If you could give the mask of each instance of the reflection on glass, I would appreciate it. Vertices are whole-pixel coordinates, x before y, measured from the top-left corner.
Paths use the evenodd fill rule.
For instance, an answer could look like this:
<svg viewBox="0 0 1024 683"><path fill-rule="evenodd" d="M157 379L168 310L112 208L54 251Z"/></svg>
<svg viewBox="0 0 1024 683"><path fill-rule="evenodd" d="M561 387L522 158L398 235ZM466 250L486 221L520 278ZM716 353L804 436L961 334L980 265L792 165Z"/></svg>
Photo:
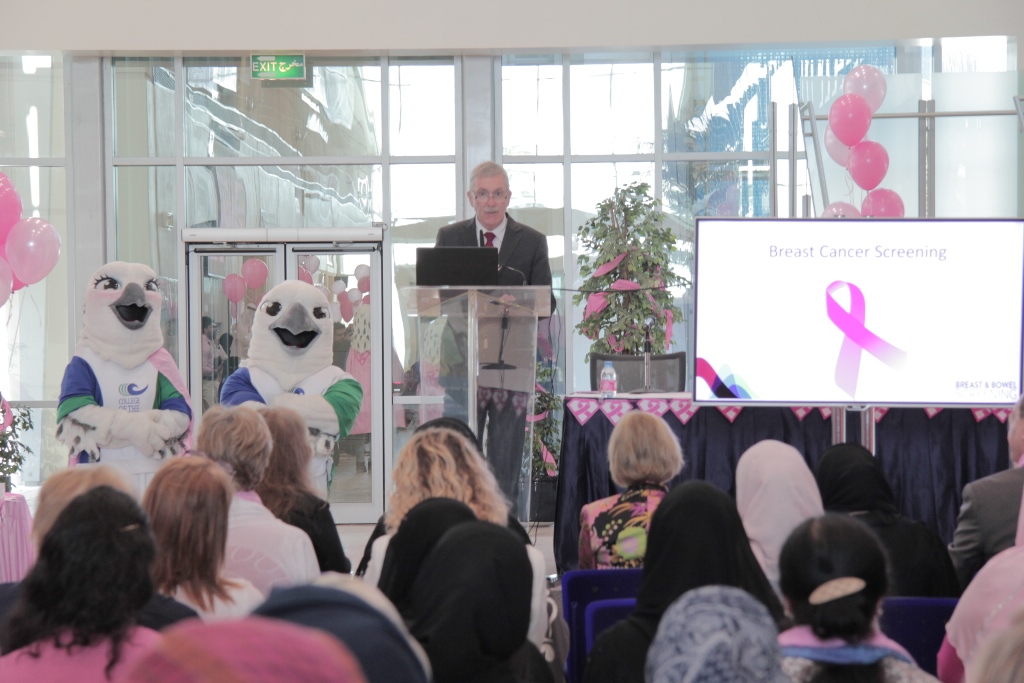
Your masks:
<svg viewBox="0 0 1024 683"><path fill-rule="evenodd" d="M553 63L553 57L551 64L507 65L502 66L502 130L504 155L562 155L563 149L562 65Z"/></svg>
<svg viewBox="0 0 1024 683"><path fill-rule="evenodd" d="M381 167L376 165L329 166L186 166L186 226L191 227L259 228L290 227L337 227L366 226L381 219Z"/></svg>
<svg viewBox="0 0 1024 683"><path fill-rule="evenodd" d="M616 163L578 163L571 166L571 191L573 215L573 226L578 227L587 219L596 215L596 205L612 196L616 188L636 182L645 182L652 185L654 178L653 162L618 162ZM652 187L651 194L655 194Z"/></svg>
<svg viewBox="0 0 1024 683"><path fill-rule="evenodd" d="M412 63L392 62L389 68L389 98L390 154L396 156L452 155L455 151L455 118L454 101L455 71L451 59L436 63Z"/></svg>
<svg viewBox="0 0 1024 683"><path fill-rule="evenodd" d="M63 157L65 153L63 63L60 56L40 55L0 56L0 118L0 157L29 158L46 158Z"/></svg>
<svg viewBox="0 0 1024 683"><path fill-rule="evenodd" d="M741 161L714 162L706 161L684 162L668 162L663 165L663 202L665 211L675 216L685 224L692 226L696 217L705 216L734 217L769 217L769 169L767 161Z"/></svg>
<svg viewBox="0 0 1024 683"><path fill-rule="evenodd" d="M641 63L573 64L570 68L570 100L571 154L627 154L652 153L654 141L653 79L653 63Z"/></svg>
<svg viewBox="0 0 1024 683"><path fill-rule="evenodd" d="M168 58L115 58L112 63L113 105L113 132L114 154L119 157L171 157L175 155L174 116L174 92L175 88L173 59Z"/></svg>
<svg viewBox="0 0 1024 683"><path fill-rule="evenodd" d="M374 156L380 155L380 92L381 70L379 65L328 59L307 60L307 82L263 82L252 79L248 58L191 58L185 60L186 93L185 126L185 156L212 157Z"/></svg>

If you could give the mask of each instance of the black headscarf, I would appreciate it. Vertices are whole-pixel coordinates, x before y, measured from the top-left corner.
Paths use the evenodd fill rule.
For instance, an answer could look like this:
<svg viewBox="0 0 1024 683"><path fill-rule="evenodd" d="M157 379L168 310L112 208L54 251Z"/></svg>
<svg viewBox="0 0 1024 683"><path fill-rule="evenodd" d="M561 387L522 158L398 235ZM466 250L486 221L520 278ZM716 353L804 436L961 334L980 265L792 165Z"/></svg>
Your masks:
<svg viewBox="0 0 1024 683"><path fill-rule="evenodd" d="M745 590L763 603L777 624L783 620L782 606L753 553L734 502L724 492L703 481L688 481L679 485L668 493L652 516L645 558L643 579L638 595L637 606L629 619L652 640L662 615L677 598L689 590L708 585L730 585Z"/></svg>
<svg viewBox="0 0 1024 683"><path fill-rule="evenodd" d="M532 570L524 545L507 529L485 522L471 522L457 525L445 534L423 563L410 592L408 621L411 632L426 650L432 666L436 683L478 683L515 680L508 660L525 644L530 616Z"/></svg>
<svg viewBox="0 0 1024 683"><path fill-rule="evenodd" d="M408 595L424 560L447 531L459 524L476 521L476 516L470 508L460 501L444 498L432 498L421 502L409 510L399 528L389 542L382 565L378 586L404 616L408 608Z"/></svg>
<svg viewBox="0 0 1024 683"><path fill-rule="evenodd" d="M893 493L877 460L867 449L859 445L846 443L834 445L825 451L817 465L816 477L825 510L840 512L880 512L894 515L897 510Z"/></svg>

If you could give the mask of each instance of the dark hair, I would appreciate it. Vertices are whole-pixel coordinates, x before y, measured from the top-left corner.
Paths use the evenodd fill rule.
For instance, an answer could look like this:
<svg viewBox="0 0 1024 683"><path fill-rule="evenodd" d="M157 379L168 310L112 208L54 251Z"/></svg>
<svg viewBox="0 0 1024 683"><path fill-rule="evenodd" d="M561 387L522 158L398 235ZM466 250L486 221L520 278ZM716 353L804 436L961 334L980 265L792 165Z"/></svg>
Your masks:
<svg viewBox="0 0 1024 683"><path fill-rule="evenodd" d="M835 513L827 513L822 516L805 521L792 532L783 546L780 557L780 589L789 602L795 624L810 626L815 635L823 639L837 637L854 644L871 636L878 605L888 590L887 559L883 546L870 528L853 517ZM812 681L882 681L880 664L864 666L824 666ZM812 592L824 583L842 577L854 577L864 581L864 587L856 592L814 605L809 599Z"/></svg>
<svg viewBox="0 0 1024 683"><path fill-rule="evenodd" d="M108 678L119 659L122 647L143 606L154 593L149 569L155 554L155 547L146 516L132 497L108 486L100 486L75 497L60 514L43 540L37 561L23 582L20 596L12 611L2 647L4 653L50 640L59 648L85 647L110 639L110 656L105 670ZM37 647L28 649L30 656L40 656Z"/></svg>
<svg viewBox="0 0 1024 683"><path fill-rule="evenodd" d="M429 429L443 428L454 431L466 438L476 447L478 453L483 454L483 447L480 440L467 423L457 418L448 416L444 416L427 421L419 426L413 431L416 433Z"/></svg>
<svg viewBox="0 0 1024 683"><path fill-rule="evenodd" d="M294 410L278 406L267 406L258 409L272 435L273 443L268 466L255 490L259 495L264 506L280 519L285 519L292 511L301 506L309 506L307 493L312 493L309 474L313 451L308 439L308 429L304 417Z"/></svg>

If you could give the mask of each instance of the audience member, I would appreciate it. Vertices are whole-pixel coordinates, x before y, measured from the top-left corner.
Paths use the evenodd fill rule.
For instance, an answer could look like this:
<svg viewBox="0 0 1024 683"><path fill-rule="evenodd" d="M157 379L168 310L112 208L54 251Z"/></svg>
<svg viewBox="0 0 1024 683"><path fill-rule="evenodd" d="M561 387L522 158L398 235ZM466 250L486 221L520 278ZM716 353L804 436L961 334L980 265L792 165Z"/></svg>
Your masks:
<svg viewBox="0 0 1024 683"><path fill-rule="evenodd" d="M243 405L231 407L216 406L204 414L197 441L198 449L209 458L224 467L231 476L236 491L230 507L224 575L248 580L266 596L272 586L307 582L319 575L319 568L314 550L308 536L299 529L280 521L264 506L255 490L263 477L268 465L273 444L270 432L265 422L255 409Z"/></svg>
<svg viewBox="0 0 1024 683"><path fill-rule="evenodd" d="M255 610L254 615L275 618L328 632L350 649L357 659L369 683L426 683L431 680L429 660L419 643L411 636L396 609L378 589L343 574L327 573L315 580L315 585L309 585L274 589L265 603Z"/></svg>
<svg viewBox="0 0 1024 683"><path fill-rule="evenodd" d="M272 619L250 617L245 619L210 623L195 621L173 627L131 670L123 680L129 683L224 683L229 682L266 683L367 683L356 659L344 645L322 632Z"/></svg>
<svg viewBox="0 0 1024 683"><path fill-rule="evenodd" d="M263 600L263 594L246 579L224 577L223 569L228 530L228 520L233 491L230 479L221 467L206 458L189 456L173 459L164 464L154 476L144 495L143 506L150 519L157 549L157 555L153 570L155 588L196 610L203 619L210 621L244 616Z"/></svg>
<svg viewBox="0 0 1024 683"><path fill-rule="evenodd" d="M922 683L936 679L914 665L913 658L899 645L878 630L877 618L888 584L885 550L867 525L847 515L828 513L823 516L804 522L794 530L783 547L780 560L781 586L789 610L796 625L779 635L784 670L794 683L834 681L876 681L880 683Z"/></svg>
<svg viewBox="0 0 1024 683"><path fill-rule="evenodd" d="M688 481L677 486L669 492L652 517L648 545L636 609L627 618L603 632L597 639L590 653L584 679L588 683L634 683L643 679L646 656L663 614L676 599L687 591L707 585L730 585L745 590L765 605L776 624L783 620L782 606L753 553L735 505L726 493L703 481Z"/></svg>
<svg viewBox="0 0 1024 683"><path fill-rule="evenodd" d="M314 451L309 442L307 424L298 412L284 407L268 407L259 409L273 437L273 446L268 467L256 490L265 506L279 519L304 531L311 540L321 571L351 572L351 563L344 553L336 525L327 502L316 495L309 473Z"/></svg>
<svg viewBox="0 0 1024 683"><path fill-rule="evenodd" d="M880 540L888 558L891 581L888 594L899 596L949 597L960 595L959 585L943 541L923 523L909 519L898 512L894 496L877 459L861 445L846 443L833 446L825 451L817 465L817 479L825 510L852 515L872 529Z"/></svg>
<svg viewBox="0 0 1024 683"><path fill-rule="evenodd" d="M728 586L705 586L687 592L673 603L663 616L647 655L645 671L645 683L786 683L789 679L782 673L776 625L764 605L744 590Z"/></svg>
<svg viewBox="0 0 1024 683"><path fill-rule="evenodd" d="M1019 613L1010 628L990 639L974 660L967 673L967 683L1021 683L1024 679L1024 619Z"/></svg>
<svg viewBox="0 0 1024 683"><path fill-rule="evenodd" d="M114 674L131 666L160 636L153 630L136 626L139 613L154 591L149 568L154 556L154 544L146 516L129 494L101 485L77 496L66 505L42 540L38 559L23 582L22 593L13 609L0 648L0 672L4 683L55 681L97 682L110 680Z"/></svg>
<svg viewBox="0 0 1024 683"><path fill-rule="evenodd" d="M763 440L745 451L739 459L736 470L736 501L738 510L755 556L776 593L780 594L778 561L782 546L793 529L804 520L823 514L822 500L814 476L801 455L793 446L774 440Z"/></svg>
<svg viewBox="0 0 1024 683"><path fill-rule="evenodd" d="M1017 529L1017 512L1020 508L1024 486L1024 422L1024 394L1014 404L1007 420L1007 437L1009 452L1009 469L982 478L968 484L963 488L962 501L952 542L948 545L948 551L959 580L960 588L964 589L984 564L998 553L1014 545Z"/></svg>
<svg viewBox="0 0 1024 683"><path fill-rule="evenodd" d="M118 470L107 465L79 466L59 471L48 478L39 490L32 528L32 537L38 552L44 538L61 512L76 497L84 492L100 486L109 486L134 497L135 493L133 484ZM194 618L198 615L194 610L167 596L155 591L138 616L138 625L157 630L183 619ZM20 595L22 582L0 584L0 632L11 609Z"/></svg>
<svg viewBox="0 0 1024 683"><path fill-rule="evenodd" d="M625 489L623 493L601 499L583 506L580 514L579 569L642 567L651 516L667 492L666 483L678 474L683 464L682 452L677 440L665 422L658 417L641 411L631 411L624 416L614 428L608 444L608 458L611 477L615 484Z"/></svg>

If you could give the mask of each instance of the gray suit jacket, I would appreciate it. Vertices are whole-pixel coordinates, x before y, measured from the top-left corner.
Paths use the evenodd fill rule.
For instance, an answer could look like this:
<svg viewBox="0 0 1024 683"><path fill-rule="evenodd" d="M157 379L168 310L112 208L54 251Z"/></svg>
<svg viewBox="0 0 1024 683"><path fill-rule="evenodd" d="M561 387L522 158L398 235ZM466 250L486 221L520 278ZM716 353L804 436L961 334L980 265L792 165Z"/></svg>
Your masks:
<svg viewBox="0 0 1024 683"><path fill-rule="evenodd" d="M552 280L546 238L541 232L508 218L506 230L498 255L499 265L499 284L509 286L531 285L536 286L551 286ZM472 247L479 246L479 237L476 226L476 218L473 218L443 227L437 232L436 247L463 246Z"/></svg>
<svg viewBox="0 0 1024 683"><path fill-rule="evenodd" d="M1024 489L1024 468L1013 468L984 477L968 484L964 487L961 506L953 539L948 549L962 588L966 587L977 572L991 557L1015 544L1018 518Z"/></svg>

